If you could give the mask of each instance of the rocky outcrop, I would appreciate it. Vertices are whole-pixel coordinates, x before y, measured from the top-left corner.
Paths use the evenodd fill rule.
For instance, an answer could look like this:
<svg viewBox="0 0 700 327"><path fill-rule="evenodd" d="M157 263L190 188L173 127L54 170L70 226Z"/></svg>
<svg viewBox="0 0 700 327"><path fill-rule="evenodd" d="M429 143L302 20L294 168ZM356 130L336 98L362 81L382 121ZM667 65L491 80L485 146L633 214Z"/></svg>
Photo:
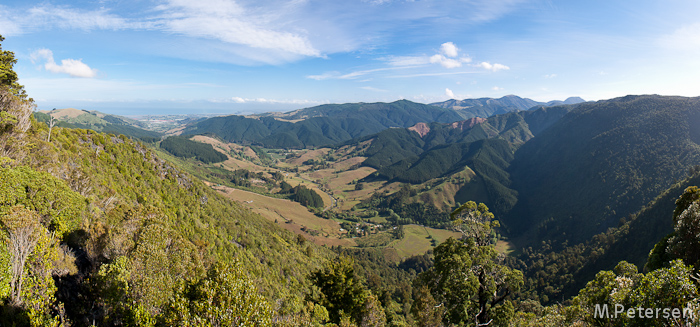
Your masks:
<svg viewBox="0 0 700 327"><path fill-rule="evenodd" d="M486 121L488 119L477 117L466 120L451 123L451 127L454 129L458 129L462 130L469 129L473 127L478 124L480 124Z"/></svg>

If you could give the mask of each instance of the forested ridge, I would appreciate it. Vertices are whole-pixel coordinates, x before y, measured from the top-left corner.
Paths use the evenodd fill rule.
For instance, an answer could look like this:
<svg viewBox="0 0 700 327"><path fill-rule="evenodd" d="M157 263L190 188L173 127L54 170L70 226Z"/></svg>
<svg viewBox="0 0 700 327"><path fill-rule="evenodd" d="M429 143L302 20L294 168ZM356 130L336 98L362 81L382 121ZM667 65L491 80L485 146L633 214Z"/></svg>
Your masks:
<svg viewBox="0 0 700 327"><path fill-rule="evenodd" d="M527 226L539 226L545 224L561 225L559 229L545 238L567 240L578 243L617 224L619 220L633 213L687 174L688 169L700 163L700 138L697 127L700 123L700 98L667 97L646 95L620 98L579 105L560 120L518 149L509 169L513 187L520 195L518 205L504 219L514 230L525 231Z"/></svg>
<svg viewBox="0 0 700 327"><path fill-rule="evenodd" d="M261 145L274 148L301 148L331 145L368 135L374 134L391 127L409 127L424 121L451 122L461 120L460 116L452 110L402 100L391 103L327 105L300 110L283 118L290 119L305 119L295 123L276 119L270 116L254 117L235 116L215 117L194 124L183 131L184 135L214 135L226 141Z"/></svg>

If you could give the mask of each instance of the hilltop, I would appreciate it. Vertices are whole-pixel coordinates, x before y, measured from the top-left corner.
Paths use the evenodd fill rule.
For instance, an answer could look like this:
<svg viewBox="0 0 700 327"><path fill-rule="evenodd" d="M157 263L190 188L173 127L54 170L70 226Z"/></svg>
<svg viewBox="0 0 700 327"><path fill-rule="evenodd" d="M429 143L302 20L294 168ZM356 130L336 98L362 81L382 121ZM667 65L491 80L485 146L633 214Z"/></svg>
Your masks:
<svg viewBox="0 0 700 327"><path fill-rule="evenodd" d="M158 132L148 130L148 126L140 121L120 116L107 114L97 111L80 110L73 108L68 108L64 109L54 109L49 111L45 110L34 113L37 120L41 122L48 122L52 117L58 121L57 127L66 127L90 129L94 131L117 134L121 134L136 138L146 142L154 142L160 139L163 134Z"/></svg>

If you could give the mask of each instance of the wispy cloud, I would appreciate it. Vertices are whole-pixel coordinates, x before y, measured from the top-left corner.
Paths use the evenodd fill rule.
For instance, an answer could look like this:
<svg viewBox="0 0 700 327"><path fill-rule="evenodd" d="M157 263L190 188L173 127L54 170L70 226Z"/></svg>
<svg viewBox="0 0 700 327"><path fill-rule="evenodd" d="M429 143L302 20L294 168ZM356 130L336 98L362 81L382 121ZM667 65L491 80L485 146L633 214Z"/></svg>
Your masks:
<svg viewBox="0 0 700 327"><path fill-rule="evenodd" d="M386 56L377 59L384 62L390 67L388 67L366 70L360 70L344 74L336 71L331 71L320 74L305 76L309 79L319 80L336 79L354 79L366 75L378 72L394 70L398 70L418 68L423 68L431 65L438 64L444 68L451 69L461 67L465 64L472 61L471 57L459 55L460 49L452 42L447 42L442 44L438 53L428 57L427 55L411 56ZM472 72L462 72L450 73L441 72L437 73L422 73L397 76L386 76L390 78L403 77L436 76L458 74L467 74ZM494 70L509 69L505 66L497 64L492 65L490 69Z"/></svg>
<svg viewBox="0 0 700 327"><path fill-rule="evenodd" d="M448 58L441 54L437 54L430 57L430 63L439 64L445 68L451 69L461 67L463 63L467 63L471 62L471 59L467 57L463 57L458 59Z"/></svg>
<svg viewBox="0 0 700 327"><path fill-rule="evenodd" d="M301 99L282 99L284 100L261 98L252 98L232 97L232 98L221 100L208 100L211 102L226 102L243 104L244 103L250 103L273 104L288 104L309 105L318 104L323 102L318 101Z"/></svg>
<svg viewBox="0 0 700 327"><path fill-rule="evenodd" d="M31 62L36 63L40 61L44 63L43 67L48 71L55 73L63 73L68 74L73 77L91 78L97 76L97 70L91 68L80 59L63 59L60 65L55 62L52 51L48 49L41 49L31 53Z"/></svg>
<svg viewBox="0 0 700 327"><path fill-rule="evenodd" d="M482 62L480 63L475 65L475 67L479 67L487 70L495 72L503 70L508 70L511 68L507 66L499 63L492 64L488 62Z"/></svg>
<svg viewBox="0 0 700 327"><path fill-rule="evenodd" d="M548 79L552 79L557 77L559 75L555 74L548 74L544 75L544 78Z"/></svg>
<svg viewBox="0 0 700 327"><path fill-rule="evenodd" d="M382 46L387 38L398 33L410 38L406 31L407 24L425 23L436 35L443 34L443 24L476 24L495 20L514 10L523 0L483 0L432 2L405 0L371 0L342 2L309 0L270 0L262 3L250 0L160 0L153 2L138 2L139 8L132 11L120 10L135 4L127 2L101 1L97 4L81 4L93 8L79 9L73 5L56 5L46 2L27 8L0 6L0 31L7 36L54 29L156 31L214 43L212 49L256 63L278 63L294 61L308 57L323 57L335 53L345 53ZM434 57L433 63L452 68L458 67L468 61L458 57L459 48L453 43L448 41L441 46L439 53L447 59ZM398 58L392 64L403 65L430 64L430 55ZM202 60L236 62L230 58L222 60L225 56L200 53ZM333 17L333 19L319 19L319 17ZM440 24L433 24L441 16Z"/></svg>
<svg viewBox="0 0 700 327"><path fill-rule="evenodd" d="M275 21L275 17L248 9L231 0L205 0L197 1L167 0L167 1L146 11L146 15L137 17L127 18L111 13L108 9L86 10L48 4L35 6L25 11L18 10L8 11L7 17L0 12L0 32L8 34L20 34L53 28L86 30L119 30L158 31L195 38L212 40L258 49L296 55L301 57L308 56L319 57L323 56L301 32L292 32L285 28L284 23Z"/></svg>
<svg viewBox="0 0 700 327"><path fill-rule="evenodd" d="M420 77L441 76L457 75L472 74L476 74L479 72L469 71L459 71L455 72L446 72L426 73L406 74L400 75L396 75L388 76L388 78L409 78Z"/></svg>
<svg viewBox="0 0 700 327"><path fill-rule="evenodd" d="M107 9L89 10L83 10L65 7L60 7L47 4L34 7L28 10L28 15L27 20L31 20L35 26L56 27L70 29L93 30L93 29L116 30L153 27L151 23L140 21L132 21L110 13Z"/></svg>
<svg viewBox="0 0 700 327"><path fill-rule="evenodd" d="M377 88L369 86L363 86L359 88L362 89L375 92L388 92L388 90L382 89Z"/></svg>
<svg viewBox="0 0 700 327"><path fill-rule="evenodd" d="M388 65L395 66L417 66L430 64L430 58L427 56L391 56L379 58L379 60L386 61Z"/></svg>
<svg viewBox="0 0 700 327"><path fill-rule="evenodd" d="M18 22L16 21L14 13L11 9L5 6L0 5L0 34L6 36L11 36L21 34L22 29Z"/></svg>
<svg viewBox="0 0 700 327"><path fill-rule="evenodd" d="M400 69L412 68L414 66L400 66L398 67L389 67L381 68L366 70L360 70L351 72L346 74L342 74L336 71L326 72L322 74L318 75L309 75L305 78L317 80L338 79L355 79L369 74L378 72L395 70Z"/></svg>
<svg viewBox="0 0 700 327"><path fill-rule="evenodd" d="M159 22L166 31L188 36L217 39L224 42L244 45L260 49L272 49L305 56L321 56L320 50L315 49L306 36L274 28L273 20L269 17L252 12L241 6L237 2L222 0L202 0L198 1L170 0L155 8L163 14Z"/></svg>
<svg viewBox="0 0 700 327"><path fill-rule="evenodd" d="M687 25L677 29L669 35L664 35L659 41L660 44L673 50L700 50L700 23L694 23L696 24Z"/></svg>

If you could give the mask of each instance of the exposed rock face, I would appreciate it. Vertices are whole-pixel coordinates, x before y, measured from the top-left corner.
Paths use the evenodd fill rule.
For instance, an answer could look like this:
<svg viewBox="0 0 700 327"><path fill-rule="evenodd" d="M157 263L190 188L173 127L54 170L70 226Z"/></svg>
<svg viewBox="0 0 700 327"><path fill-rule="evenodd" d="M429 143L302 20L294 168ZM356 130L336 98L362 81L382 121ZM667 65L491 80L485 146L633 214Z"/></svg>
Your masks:
<svg viewBox="0 0 700 327"><path fill-rule="evenodd" d="M451 127L455 129L466 130L464 129L469 129L478 124L480 124L486 121L488 119L477 117L466 120L455 122L451 124Z"/></svg>
<svg viewBox="0 0 700 327"><path fill-rule="evenodd" d="M421 138L428 134L430 132L430 128L426 123L420 122L422 123L417 123L417 124L407 129L417 132L421 137Z"/></svg>

